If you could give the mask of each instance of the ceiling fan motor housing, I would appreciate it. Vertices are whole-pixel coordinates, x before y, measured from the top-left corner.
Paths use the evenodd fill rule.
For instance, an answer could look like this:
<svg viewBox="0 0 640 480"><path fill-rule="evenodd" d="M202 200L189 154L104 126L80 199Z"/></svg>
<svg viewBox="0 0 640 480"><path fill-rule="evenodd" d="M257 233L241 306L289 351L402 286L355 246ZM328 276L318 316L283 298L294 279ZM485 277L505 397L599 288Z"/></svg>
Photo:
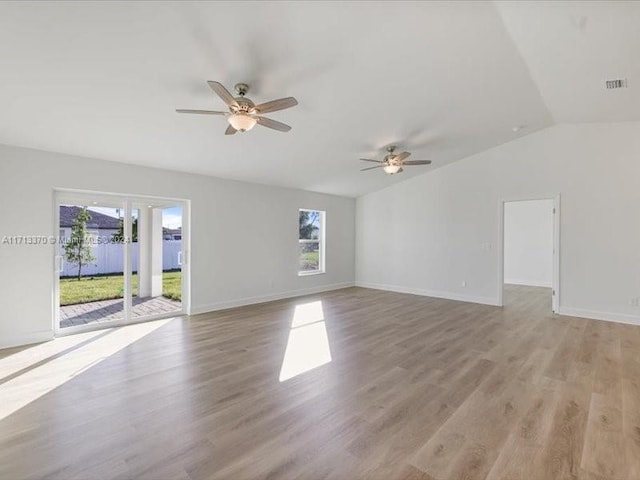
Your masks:
<svg viewBox="0 0 640 480"><path fill-rule="evenodd" d="M233 113L243 112L244 113L253 113L255 110L255 104L249 99L241 96L235 98L236 102L237 102L238 106L231 106L230 108Z"/></svg>

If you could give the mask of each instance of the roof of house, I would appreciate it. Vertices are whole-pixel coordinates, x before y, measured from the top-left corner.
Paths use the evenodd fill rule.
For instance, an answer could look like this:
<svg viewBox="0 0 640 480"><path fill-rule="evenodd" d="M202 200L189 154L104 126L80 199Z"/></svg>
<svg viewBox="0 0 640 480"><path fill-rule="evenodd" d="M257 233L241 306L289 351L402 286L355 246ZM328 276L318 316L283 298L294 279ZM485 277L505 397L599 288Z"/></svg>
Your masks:
<svg viewBox="0 0 640 480"><path fill-rule="evenodd" d="M87 223L87 228L110 229L118 229L120 225L120 219L97 212L89 210L91 218ZM83 207L76 206L60 206L60 227L71 227L74 220Z"/></svg>

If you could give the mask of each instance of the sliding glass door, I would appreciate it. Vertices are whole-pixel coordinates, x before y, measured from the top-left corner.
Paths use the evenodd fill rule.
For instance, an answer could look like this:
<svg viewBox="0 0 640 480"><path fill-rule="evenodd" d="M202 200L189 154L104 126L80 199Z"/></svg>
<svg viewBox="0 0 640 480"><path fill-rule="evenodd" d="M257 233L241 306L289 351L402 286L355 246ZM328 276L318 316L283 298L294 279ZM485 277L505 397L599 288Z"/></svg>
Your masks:
<svg viewBox="0 0 640 480"><path fill-rule="evenodd" d="M95 323L107 323L124 319L125 270L124 244L115 240L122 228L122 214L125 204L120 202L108 203L94 201L63 203L58 205L58 241L56 258L59 287L59 327L63 329Z"/></svg>
<svg viewBox="0 0 640 480"><path fill-rule="evenodd" d="M57 333L62 334L187 313L186 268L186 233L184 215L189 203L174 200L66 192L58 192L56 198L56 230L58 241L55 246L55 328Z"/></svg>

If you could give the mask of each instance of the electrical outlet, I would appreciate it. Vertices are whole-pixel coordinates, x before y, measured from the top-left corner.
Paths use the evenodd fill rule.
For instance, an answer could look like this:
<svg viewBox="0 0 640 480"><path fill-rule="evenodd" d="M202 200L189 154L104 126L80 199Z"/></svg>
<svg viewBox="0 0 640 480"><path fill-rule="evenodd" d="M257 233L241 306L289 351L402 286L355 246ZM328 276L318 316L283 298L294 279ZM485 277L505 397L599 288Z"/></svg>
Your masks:
<svg viewBox="0 0 640 480"><path fill-rule="evenodd" d="M462 287L466 287L467 286L467 282L466 281L462 281L461 284Z"/></svg>
<svg viewBox="0 0 640 480"><path fill-rule="evenodd" d="M629 304L636 307L640 306L640 297L634 297L630 299Z"/></svg>

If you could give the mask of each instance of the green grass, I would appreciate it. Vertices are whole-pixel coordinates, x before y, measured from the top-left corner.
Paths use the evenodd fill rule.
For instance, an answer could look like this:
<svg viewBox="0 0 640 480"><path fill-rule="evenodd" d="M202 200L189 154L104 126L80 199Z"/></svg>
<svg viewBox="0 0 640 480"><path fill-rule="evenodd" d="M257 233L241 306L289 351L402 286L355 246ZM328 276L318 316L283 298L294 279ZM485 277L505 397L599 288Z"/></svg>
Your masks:
<svg viewBox="0 0 640 480"><path fill-rule="evenodd" d="M319 252L315 251L315 252L300 253L299 266L301 271L313 270L317 270L319 265Z"/></svg>
<svg viewBox="0 0 640 480"><path fill-rule="evenodd" d="M181 273L180 271L176 272L163 272L163 296L172 300L181 301L182 282Z"/></svg>
<svg viewBox="0 0 640 480"><path fill-rule="evenodd" d="M124 291L124 277L121 275L104 275L106 276L82 277L80 281L75 278L60 278L60 305L67 305L91 302L95 301L122 298ZM163 272L163 296L167 298L179 301L181 300L181 272ZM138 281L137 274L133 274L132 279L133 295L137 297L138 291Z"/></svg>

